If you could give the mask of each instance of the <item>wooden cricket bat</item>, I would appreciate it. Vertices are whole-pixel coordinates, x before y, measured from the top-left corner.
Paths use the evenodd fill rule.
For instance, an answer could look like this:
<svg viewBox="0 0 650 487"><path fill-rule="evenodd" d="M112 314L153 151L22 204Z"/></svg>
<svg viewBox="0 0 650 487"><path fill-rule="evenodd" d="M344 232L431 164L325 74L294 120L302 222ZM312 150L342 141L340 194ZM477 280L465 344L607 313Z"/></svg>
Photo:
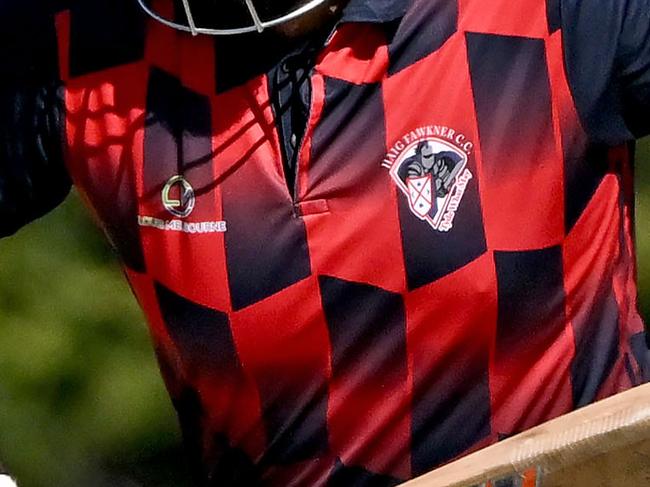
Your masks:
<svg viewBox="0 0 650 487"><path fill-rule="evenodd" d="M650 384L646 384L572 412L467 456L402 485L408 487L650 487Z"/></svg>

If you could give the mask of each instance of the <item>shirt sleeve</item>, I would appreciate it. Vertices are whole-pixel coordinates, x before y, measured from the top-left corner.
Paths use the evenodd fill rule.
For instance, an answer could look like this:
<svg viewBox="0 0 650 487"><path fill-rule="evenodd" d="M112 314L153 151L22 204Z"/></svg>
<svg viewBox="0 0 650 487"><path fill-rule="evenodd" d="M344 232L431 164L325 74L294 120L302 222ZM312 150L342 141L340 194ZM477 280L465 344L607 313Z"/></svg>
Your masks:
<svg viewBox="0 0 650 487"><path fill-rule="evenodd" d="M63 160L63 147L62 84L58 75L56 34L52 12L27 8L34 2L22 0L9 0L0 7L0 17L4 25L0 30L0 237L11 235L24 225L48 212L62 202L70 190L71 184Z"/></svg>
<svg viewBox="0 0 650 487"><path fill-rule="evenodd" d="M590 136L598 142L616 144L650 134L650 0L562 0L561 15L567 72L576 104L582 120Z"/></svg>
<svg viewBox="0 0 650 487"><path fill-rule="evenodd" d="M650 0L628 0L619 43L617 64L623 102L624 117L632 133L638 137L650 134Z"/></svg>

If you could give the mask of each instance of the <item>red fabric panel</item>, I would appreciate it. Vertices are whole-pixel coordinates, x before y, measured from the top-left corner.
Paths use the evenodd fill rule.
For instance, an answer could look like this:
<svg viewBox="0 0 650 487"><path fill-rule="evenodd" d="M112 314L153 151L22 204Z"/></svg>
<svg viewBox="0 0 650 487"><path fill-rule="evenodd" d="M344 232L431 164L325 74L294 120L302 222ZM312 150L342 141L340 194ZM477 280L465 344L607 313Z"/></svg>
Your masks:
<svg viewBox="0 0 650 487"><path fill-rule="evenodd" d="M259 395L253 378L245 372L238 377L231 377L227 380L218 381L213 377L201 377L196 380L195 385L200 394L204 409L206 413L205 424L206 432L222 432L226 434L231 444L245 451L254 462L260 461L267 447L266 437L261 418L261 408Z"/></svg>
<svg viewBox="0 0 650 487"><path fill-rule="evenodd" d="M259 165L260 178L272 180L288 194L284 178L280 148L265 77L258 77L239 87L217 96L214 112L214 144L215 186L217 186L241 165L245 163Z"/></svg>
<svg viewBox="0 0 650 487"><path fill-rule="evenodd" d="M391 229L398 229L394 189L374 186L358 197L354 203L331 199L327 201L330 212L317 214L304 214L304 219L307 230L313 273L330 275L342 279L371 284L395 292L401 292L405 287L405 281L399 232Z"/></svg>
<svg viewBox="0 0 650 487"><path fill-rule="evenodd" d="M572 395L569 377L573 350L572 331L566 326L564 331L550 347L535 357L513 351L512 356L493 363L490 371L492 395L493 419L493 428L496 433L511 434L520 432L572 410Z"/></svg>
<svg viewBox="0 0 650 487"><path fill-rule="evenodd" d="M602 289L611 289L612 284L616 293L616 284L614 280L614 265L621 257L619 241L619 232L621 223L618 199L620 188L619 181L615 175L609 174L603 180L591 201L567 238L564 247L565 277L565 287L567 294L567 313L572 322L576 336L586 336L595 334L598 330L585 328L603 326L597 318L592 322L579 318L588 315L593 308L598 309L599 301L605 299ZM619 355L610 377L601 386L599 397L605 397L630 386L623 365L623 344L619 343ZM627 325L622 319L619 310L619 326L625 337Z"/></svg>
<svg viewBox="0 0 650 487"><path fill-rule="evenodd" d="M149 227L141 227L141 233L148 269L153 278L192 301L224 312L230 308L230 298L228 293L223 232L192 234ZM222 211L219 185L213 183L217 170L210 148L215 139L207 135L207 145L192 140L191 136L185 136L175 142L183 145L182 174L193 183L196 202L193 212L182 220L187 223L222 221ZM136 165L138 177L139 214L169 220L178 218L163 209L161 191L170 175L161 171L159 180L147 190L144 179L144 160L140 159ZM208 78L212 72L211 65L202 57L185 57L183 61L188 64L182 71L194 70ZM212 125L217 123L217 104L213 96L205 101L211 105ZM155 166L156 160L147 160L146 165ZM199 152L191 149L191 144L195 144ZM136 145L139 154L143 145ZM190 151L192 160L185 160ZM168 150L177 151L176 144ZM204 127L209 131L212 127Z"/></svg>
<svg viewBox="0 0 650 487"><path fill-rule="evenodd" d="M543 248L559 244L564 236L564 198L562 174L563 167L559 142L556 138L552 109L552 101L545 47L543 40L475 34L468 38L472 82L479 126L482 163L481 190L488 247L499 250L526 250Z"/></svg>
<svg viewBox="0 0 650 487"><path fill-rule="evenodd" d="M69 57L70 35L70 13L68 9L56 15L55 22L57 33L58 46L59 64L60 75L62 81L67 82L69 78Z"/></svg>
<svg viewBox="0 0 650 487"><path fill-rule="evenodd" d="M176 346L168 332L160 311L153 283L147 275L136 272L127 268L125 272L132 290L139 304L145 313L152 338L162 377L168 392L172 399L180 397L187 386L187 375Z"/></svg>
<svg viewBox="0 0 650 487"><path fill-rule="evenodd" d="M412 381L413 461L414 469L429 464L429 469L469 451L496 439L490 431L490 387L488 381L495 380L491 374L488 380L489 364L495 341L497 312L497 290L494 264L491 254L485 254L460 270L406 295L405 300L407 316L407 348L409 359L409 374ZM426 441L431 434L435 441ZM422 424L418 418L426 418Z"/></svg>
<svg viewBox="0 0 650 487"><path fill-rule="evenodd" d="M460 30L473 32L537 38L545 38L548 34L546 0L459 0L460 16L459 20Z"/></svg>
<svg viewBox="0 0 650 487"><path fill-rule="evenodd" d="M293 463L291 459L280 462L276 458L290 458L285 448L299 447L301 443L322 452L327 448L326 425L326 403L327 385L330 375L330 354L327 328L321 306L316 278L309 278L266 299L231 315L232 332L245 373L254 378L259 392L264 422L267 433L267 460L272 463ZM311 457L311 452L293 450L290 454ZM326 437L319 436L322 431Z"/></svg>
<svg viewBox="0 0 650 487"><path fill-rule="evenodd" d="M643 320L639 314L637 282L637 268L634 236L634 206L635 202L633 164L628 146L623 146L610 150L610 161L620 174L619 182L622 194L619 200L619 246L620 256L614 268L613 283L613 289L620 311L621 318L620 323L621 346L620 375L616 375L617 369L612 375L613 387L606 383L603 387L603 394L611 395L634 386L628 372L624 367L624 359L634 356L631 346L632 336L645 331ZM629 363L638 378L643 376L638 361L630 358Z"/></svg>
<svg viewBox="0 0 650 487"><path fill-rule="evenodd" d="M626 357L622 355L616 362L610 374L600 387L595 400L601 400L625 391L635 386L632 381L626 368L624 358Z"/></svg>
<svg viewBox="0 0 650 487"><path fill-rule="evenodd" d="M147 18L147 41L145 51L145 59L152 65L178 77L186 87L198 93L211 96L215 91L215 66L214 39L210 36L195 36L174 30L152 19ZM152 3L157 12L168 18L173 18L173 7L171 2L157 0Z"/></svg>
<svg viewBox="0 0 650 487"><path fill-rule="evenodd" d="M325 97L323 77L316 74L313 79L313 114L302 154L299 172L301 202L327 200L328 212L304 215L313 272L351 281L367 283L394 292L402 292L405 288L405 280L398 220L395 190L388 174L380 166L383 149L373 146L376 152L368 153L360 148L364 144L357 139L364 136L358 131L349 129L326 147L319 161L312 161L307 158L311 153L314 128L320 120L316 117L322 113ZM368 110L367 116L378 117L377 111L382 110L380 97L375 95L358 107L351 107L350 110ZM368 135L380 143L381 134ZM312 168L313 164L325 165L324 170ZM336 146L336 160L331 154Z"/></svg>
<svg viewBox="0 0 650 487"><path fill-rule="evenodd" d="M148 276L127 270L127 276L134 292L147 317L161 367L161 371L171 396L176 399L188 384L199 392L205 417L203 418L206 435L205 440L209 445L209 435L214 432L225 433L231 444L244 450L253 460L259 460L266 447L265 436L262 428L260 406L256 387L251 377L244 372L231 377L224 377L217 374L208 374L198 377L191 377L183 364L169 335L158 306L157 298L152 281Z"/></svg>
<svg viewBox="0 0 650 487"><path fill-rule="evenodd" d="M184 85L195 92L209 96L214 93L216 84L215 79L215 63L214 40L209 36L202 36L192 37L188 35L177 34L178 50L181 61L180 70L180 78Z"/></svg>
<svg viewBox="0 0 650 487"><path fill-rule="evenodd" d="M383 92L385 101L387 141L387 147L392 147L402 136L419 127L430 125L442 125L453 129L457 134L465 134L465 142L473 142L470 151L478 156L478 135L466 55L458 54L466 52L463 36L454 36L442 47L428 63L418 63L392 76L383 82ZM411 103L403 103L403 100L421 100L416 109ZM425 83L421 81L435 79L436 83Z"/></svg>
<svg viewBox="0 0 650 487"><path fill-rule="evenodd" d="M234 339L237 345L242 364L255 377L282 381L284 377L323 378L329 377L330 362L327 329L321 307L317 282L315 278L309 278L265 300L240 311L231 314L231 323Z"/></svg>
<svg viewBox="0 0 650 487"><path fill-rule="evenodd" d="M364 284L353 283L328 277L320 277L320 288L326 320L329 327L332 358L332 372L328 413L328 426L332 451L346 466L361 466L372 472L404 479L410 476L410 449L411 439L410 416L410 383L407 370L406 333L406 319L402 296Z"/></svg>
<svg viewBox="0 0 650 487"><path fill-rule="evenodd" d="M146 91L146 70L142 63L135 63L68 80L65 91L67 154L66 161L70 175L83 198L88 202L96 214L104 230L126 264L135 270L143 270L144 266L137 222L137 206L134 168L137 164L141 153Z"/></svg>
<svg viewBox="0 0 650 487"><path fill-rule="evenodd" d="M465 151L468 157L467 169L471 172L472 177L459 204L456 225L452 231L440 232L419 221L410 211L403 212L401 225L402 229L403 254L412 256L409 274L418 274L418 280L412 287L431 281L467 263L485 250L485 241L479 192L480 188L479 175L481 162L479 139L467 63L465 44L463 36L452 36L433 56L429 62L419 62L390 77L382 83L385 109L387 153L385 162L394 162L399 155L395 153L400 144L415 141L418 130L431 127L439 139ZM390 183L394 199L408 209L408 198L398 186L389 173L386 178ZM435 83L421 82L435 78ZM460 225L458 215L465 218ZM413 100L407 104L403 100Z"/></svg>
<svg viewBox="0 0 650 487"><path fill-rule="evenodd" d="M154 20L147 18L147 35L145 49L145 58L148 63L180 78L181 69L178 53L178 42L180 35L178 32ZM172 2L161 0L156 0L152 2L152 7L162 16L168 18L173 18L173 6Z"/></svg>
<svg viewBox="0 0 650 487"><path fill-rule="evenodd" d="M311 105L309 117L298 159L297 178L298 176L298 198L299 204L306 203L307 205L311 201L318 201L326 198L317 198L310 194L310 171L312 148L314 132L321 121L325 100L325 82L322 75L315 73L311 78Z"/></svg>
<svg viewBox="0 0 650 487"><path fill-rule="evenodd" d="M345 80L355 84L379 82L385 75L388 65L388 50L384 33L382 29L375 25L369 24L344 24L335 32L328 45L319 58L317 65L317 70L320 74Z"/></svg>
<svg viewBox="0 0 650 487"><path fill-rule="evenodd" d="M637 266L635 244L633 239L634 231L634 209L635 199L633 165L628 147L624 146L610 150L610 159L620 174L621 189L623 193L619 201L621 224L620 233L621 237L619 242L621 255L614 270L614 288L621 311L623 326L622 335L627 343L632 335L644 331L644 325L638 311Z"/></svg>

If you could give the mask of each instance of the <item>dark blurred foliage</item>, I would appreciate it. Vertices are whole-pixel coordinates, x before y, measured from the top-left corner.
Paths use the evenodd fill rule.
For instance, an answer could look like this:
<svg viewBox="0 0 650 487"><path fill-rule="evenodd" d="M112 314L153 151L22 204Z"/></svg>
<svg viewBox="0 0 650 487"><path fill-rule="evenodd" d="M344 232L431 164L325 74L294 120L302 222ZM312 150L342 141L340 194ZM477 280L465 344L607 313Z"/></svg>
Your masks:
<svg viewBox="0 0 650 487"><path fill-rule="evenodd" d="M146 327L112 252L74 194L58 210L21 231L17 236L0 242L0 457L19 479L22 487L187 487L186 469L174 413L160 378ZM641 306L646 317L650 316L650 141L640 147L638 162L638 193L637 234L640 268Z"/></svg>
<svg viewBox="0 0 650 487"><path fill-rule="evenodd" d="M19 478L21 487L154 487L187 486L175 415L162 383L145 323L113 254L74 193L59 209L0 243L0 459Z"/></svg>

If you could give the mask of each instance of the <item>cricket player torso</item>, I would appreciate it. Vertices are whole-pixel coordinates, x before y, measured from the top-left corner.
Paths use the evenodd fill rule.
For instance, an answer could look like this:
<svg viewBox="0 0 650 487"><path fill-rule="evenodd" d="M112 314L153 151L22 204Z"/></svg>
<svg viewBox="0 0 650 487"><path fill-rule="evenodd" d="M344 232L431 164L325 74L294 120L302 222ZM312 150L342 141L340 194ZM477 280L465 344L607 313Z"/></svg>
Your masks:
<svg viewBox="0 0 650 487"><path fill-rule="evenodd" d="M416 0L391 28L379 23L342 23L317 58L311 77L311 99L307 127L299 144L295 184L288 185L266 75L256 75L241 84L219 91L214 38L189 36L143 19L128 6L119 15L125 31L98 34L87 26L112 12L109 2L62 12L57 19L65 94L69 168L75 183L121 256L132 287L146 313L166 382L177 408L187 442L208 485L392 485L497 440L644 381L643 326L637 312L631 225L630 160L627 149L593 145L582 127L566 75L561 30L544 1L473 0Z"/></svg>

